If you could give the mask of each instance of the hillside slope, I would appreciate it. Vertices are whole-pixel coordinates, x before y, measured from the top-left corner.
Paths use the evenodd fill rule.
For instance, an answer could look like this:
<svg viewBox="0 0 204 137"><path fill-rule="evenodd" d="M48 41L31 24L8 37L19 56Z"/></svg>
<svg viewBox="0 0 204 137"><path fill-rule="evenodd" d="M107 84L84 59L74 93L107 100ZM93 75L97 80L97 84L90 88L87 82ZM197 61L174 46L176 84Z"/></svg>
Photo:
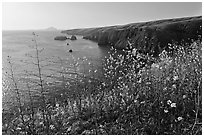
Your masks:
<svg viewBox="0 0 204 137"><path fill-rule="evenodd" d="M163 49L167 47L168 43L172 43L172 41L180 42L184 40L186 42L190 42L192 38L193 39L196 40L200 36L202 35L202 16L199 16L195 17L190 17L171 19L160 20L147 22L127 24L128 25L113 26L93 28L78 29L66 30L61 32L64 33L78 35L83 35L83 38L98 42L98 45L103 46L107 45L111 45L118 49L123 49L127 47L128 43L128 42L133 43L133 47L135 47L140 51L144 53L150 53L156 55L162 51Z"/></svg>

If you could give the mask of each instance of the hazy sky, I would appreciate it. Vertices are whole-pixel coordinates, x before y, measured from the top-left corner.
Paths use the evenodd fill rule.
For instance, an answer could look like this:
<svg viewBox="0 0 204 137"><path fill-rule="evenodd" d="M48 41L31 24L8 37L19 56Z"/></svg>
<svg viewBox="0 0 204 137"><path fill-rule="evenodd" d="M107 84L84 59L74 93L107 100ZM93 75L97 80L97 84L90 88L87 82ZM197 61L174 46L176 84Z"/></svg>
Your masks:
<svg viewBox="0 0 204 137"><path fill-rule="evenodd" d="M34 3L28 2L30 3L2 3L2 27L4 30L11 29L38 29L47 28L52 26L61 29L81 28L88 27L95 27L111 25L122 24L160 19L169 18L179 17L192 16L202 15L202 3L183 3L174 2L168 3L151 3L147 2L143 3L139 2L127 3L98 3L74 3L66 2L62 3L58 2L53 3L41 2Z"/></svg>

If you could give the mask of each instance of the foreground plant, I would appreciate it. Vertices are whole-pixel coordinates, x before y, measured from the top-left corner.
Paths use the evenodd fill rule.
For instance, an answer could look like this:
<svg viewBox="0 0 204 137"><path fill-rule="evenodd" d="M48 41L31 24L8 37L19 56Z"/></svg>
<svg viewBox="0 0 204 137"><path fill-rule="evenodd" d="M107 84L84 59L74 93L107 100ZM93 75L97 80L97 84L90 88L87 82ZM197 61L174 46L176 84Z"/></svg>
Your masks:
<svg viewBox="0 0 204 137"><path fill-rule="evenodd" d="M169 45L169 49L162 52L157 59L142 53L131 47L133 52L125 51L122 54L111 48L110 55L107 59L107 64L104 69L105 73L103 78L97 80L92 73L90 78L82 75L77 71L78 63L75 59L70 67L60 58L60 65L62 69L59 71L60 77L52 77L62 82L57 85L53 85L48 88L50 92L55 91L59 92L59 98L53 104L46 102L46 111L49 117L46 121L48 123L45 128L49 129L49 134L124 134L173 134L202 134L202 86L202 66L201 41L197 40L190 44L179 45L175 43ZM35 119L35 134L48 134L48 132L44 132L44 114L42 110L37 110L33 116ZM43 81L38 84L42 85L40 89L44 91L45 84ZM18 132L14 132L14 134L23 134ZM69 78L74 78L71 82ZM63 98L61 95L63 92Z"/></svg>

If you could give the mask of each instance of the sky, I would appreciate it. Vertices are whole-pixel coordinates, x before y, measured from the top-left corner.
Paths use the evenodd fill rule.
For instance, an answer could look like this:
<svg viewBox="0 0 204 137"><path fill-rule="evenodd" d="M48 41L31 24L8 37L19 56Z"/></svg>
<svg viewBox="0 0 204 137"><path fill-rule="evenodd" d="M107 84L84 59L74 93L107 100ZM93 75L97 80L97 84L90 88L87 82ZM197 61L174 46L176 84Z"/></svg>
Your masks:
<svg viewBox="0 0 204 137"><path fill-rule="evenodd" d="M94 3L86 2L85 3L79 2L75 3L71 2L37 2L35 3L31 2L25 3L27 2L2 2L2 30L15 30L38 29L44 29L50 27L54 27L58 29L71 29L78 28L97 27L115 25L124 25L124 24L140 22L155 20L171 18L183 17L194 16L198 16L202 15L202 3L200 2L165 2L152 2L154 3L146 2L111 2L98 2Z"/></svg>

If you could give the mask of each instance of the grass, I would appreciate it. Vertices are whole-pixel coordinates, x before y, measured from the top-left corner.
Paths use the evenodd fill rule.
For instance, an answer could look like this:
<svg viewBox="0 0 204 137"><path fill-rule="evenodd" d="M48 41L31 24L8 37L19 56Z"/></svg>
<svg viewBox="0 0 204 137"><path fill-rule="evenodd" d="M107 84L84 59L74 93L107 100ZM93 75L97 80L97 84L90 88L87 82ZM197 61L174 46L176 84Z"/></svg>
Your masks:
<svg viewBox="0 0 204 137"><path fill-rule="evenodd" d="M3 118L2 129L3 134L33 134L43 134L50 135L55 134L59 135L80 134L105 134L109 135L114 134L135 135L154 134L180 134L185 135L202 134L202 77L202 57L201 50L202 44L198 39L190 44L185 43L180 45L175 43L169 45L169 49L165 50L156 58L149 55L145 55L136 51L135 57L131 52L125 51L124 54L119 54L116 49L111 49L110 56L106 59L107 63L104 67L104 75L99 78L96 77L93 69L88 77L76 69L80 64L73 58L70 65L65 64L66 60L59 59L59 65L62 69L57 72L55 71L51 78L59 83L53 83L46 84L46 78L49 76L44 76L40 70L43 69L40 62L40 54L36 55L38 72L38 87L34 86L32 80L26 82L27 88L24 90L29 93L30 103L19 105L14 109L13 113L9 112L3 112ZM41 91L36 102L34 95ZM40 50L36 47L36 54ZM22 90L17 86L18 91Z"/></svg>

